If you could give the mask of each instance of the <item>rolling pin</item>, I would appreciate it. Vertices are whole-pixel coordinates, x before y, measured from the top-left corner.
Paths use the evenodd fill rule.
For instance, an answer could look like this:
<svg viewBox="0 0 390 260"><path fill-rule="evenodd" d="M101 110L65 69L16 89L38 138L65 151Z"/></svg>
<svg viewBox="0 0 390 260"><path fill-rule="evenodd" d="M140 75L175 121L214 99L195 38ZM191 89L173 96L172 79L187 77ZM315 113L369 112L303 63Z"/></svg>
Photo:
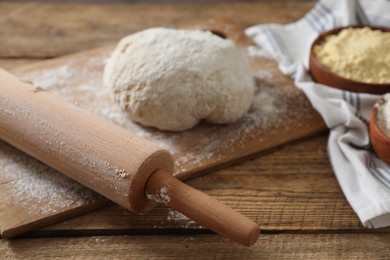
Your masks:
<svg viewBox="0 0 390 260"><path fill-rule="evenodd" d="M172 176L174 163L170 153L160 148L151 142L136 136L129 131L88 112L49 93L41 88L20 80L15 76L0 68L0 139L10 144L122 206L136 213L146 212L155 206L156 202L161 203L182 213L199 224L230 239L247 246L253 245L257 240L260 230L258 225L244 216L209 196L181 182Z"/></svg>

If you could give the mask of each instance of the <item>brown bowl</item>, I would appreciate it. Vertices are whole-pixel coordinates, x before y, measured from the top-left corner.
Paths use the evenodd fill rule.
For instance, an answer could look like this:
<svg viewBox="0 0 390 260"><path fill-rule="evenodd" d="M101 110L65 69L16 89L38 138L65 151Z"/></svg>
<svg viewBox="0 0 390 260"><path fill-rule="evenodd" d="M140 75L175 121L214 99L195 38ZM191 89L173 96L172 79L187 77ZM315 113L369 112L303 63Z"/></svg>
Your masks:
<svg viewBox="0 0 390 260"><path fill-rule="evenodd" d="M316 39L312 44L310 51L309 66L310 72L313 78L316 82L336 88L355 92L359 92L375 94L382 94L390 92L390 84L381 84L365 83L352 80L343 77L336 74L332 72L318 61L315 55L313 50L314 46L322 42L326 37L330 35L334 35L338 34L342 30L348 28L359 28L368 27L372 29L380 30L386 32L390 32L390 29L388 28L375 27L363 25L357 26L340 27L330 30L319 35Z"/></svg>
<svg viewBox="0 0 390 260"><path fill-rule="evenodd" d="M385 101L383 96L381 99L376 102L371 111L369 126L371 144L378 157L380 158L387 163L390 164L390 139L381 129L377 122L377 115L379 106L381 106Z"/></svg>

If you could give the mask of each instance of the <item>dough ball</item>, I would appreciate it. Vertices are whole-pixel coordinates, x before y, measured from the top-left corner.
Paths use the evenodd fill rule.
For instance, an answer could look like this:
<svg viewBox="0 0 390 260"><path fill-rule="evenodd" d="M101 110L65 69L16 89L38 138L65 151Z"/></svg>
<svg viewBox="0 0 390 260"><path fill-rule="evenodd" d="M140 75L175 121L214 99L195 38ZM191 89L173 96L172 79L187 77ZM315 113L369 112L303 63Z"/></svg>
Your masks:
<svg viewBox="0 0 390 260"><path fill-rule="evenodd" d="M188 129L194 126L202 119L215 123L230 123L240 118L249 108L253 99L254 81L248 64L240 50L234 46L231 42L209 32L197 30L178 30L163 28L153 28L127 36L120 41L105 67L103 80L105 84L111 88L113 98L122 108L128 112L131 119L144 125L164 130L178 131Z"/></svg>

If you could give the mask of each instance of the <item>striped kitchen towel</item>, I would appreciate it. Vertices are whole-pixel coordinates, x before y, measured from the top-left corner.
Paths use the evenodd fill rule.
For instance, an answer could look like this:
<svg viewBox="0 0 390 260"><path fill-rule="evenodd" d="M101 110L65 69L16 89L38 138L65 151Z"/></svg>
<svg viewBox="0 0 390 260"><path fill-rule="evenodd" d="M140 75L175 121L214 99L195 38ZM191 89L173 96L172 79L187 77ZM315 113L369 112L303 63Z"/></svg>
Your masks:
<svg viewBox="0 0 390 260"><path fill-rule="evenodd" d="M320 0L313 9L300 20L289 25L263 24L252 26L245 31L250 38L272 57L278 61L280 70L294 79L296 86L304 91L313 106L322 116L330 131L328 146L328 154L336 177L348 201L359 217L364 227L375 228L390 226L390 166L379 159L371 150L367 123L369 119L371 107L380 96L339 90L315 83L308 74L308 63L310 46L319 33L340 26L355 24L368 24L385 27L390 27L390 1L382 0Z"/></svg>

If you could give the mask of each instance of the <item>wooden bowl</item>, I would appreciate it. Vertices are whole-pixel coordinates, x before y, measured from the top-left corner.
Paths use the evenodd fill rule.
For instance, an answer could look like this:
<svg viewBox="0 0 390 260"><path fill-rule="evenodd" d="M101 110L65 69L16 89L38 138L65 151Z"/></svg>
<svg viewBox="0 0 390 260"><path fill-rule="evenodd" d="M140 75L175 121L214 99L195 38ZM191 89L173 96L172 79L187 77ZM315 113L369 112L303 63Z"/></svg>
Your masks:
<svg viewBox="0 0 390 260"><path fill-rule="evenodd" d="M369 126L371 144L378 157L380 158L387 163L390 164L390 139L382 130L378 124L377 121L378 108L382 105L385 101L384 97L383 97L377 101L373 107L371 111ZM387 101L390 102L390 100Z"/></svg>
<svg viewBox="0 0 390 260"><path fill-rule="evenodd" d="M342 30L348 28L357 28L370 27L368 28L379 30L390 33L390 28L384 28L361 25L358 26L340 27L320 34L312 44L310 51L309 65L309 69L312 76L315 81L321 84L327 85L336 88L355 92L359 92L375 94L382 94L390 92L390 84L380 84L368 83L360 82L348 79L338 75L332 72L318 61L314 52L314 46L321 43L326 37L330 35L334 35L338 34Z"/></svg>

